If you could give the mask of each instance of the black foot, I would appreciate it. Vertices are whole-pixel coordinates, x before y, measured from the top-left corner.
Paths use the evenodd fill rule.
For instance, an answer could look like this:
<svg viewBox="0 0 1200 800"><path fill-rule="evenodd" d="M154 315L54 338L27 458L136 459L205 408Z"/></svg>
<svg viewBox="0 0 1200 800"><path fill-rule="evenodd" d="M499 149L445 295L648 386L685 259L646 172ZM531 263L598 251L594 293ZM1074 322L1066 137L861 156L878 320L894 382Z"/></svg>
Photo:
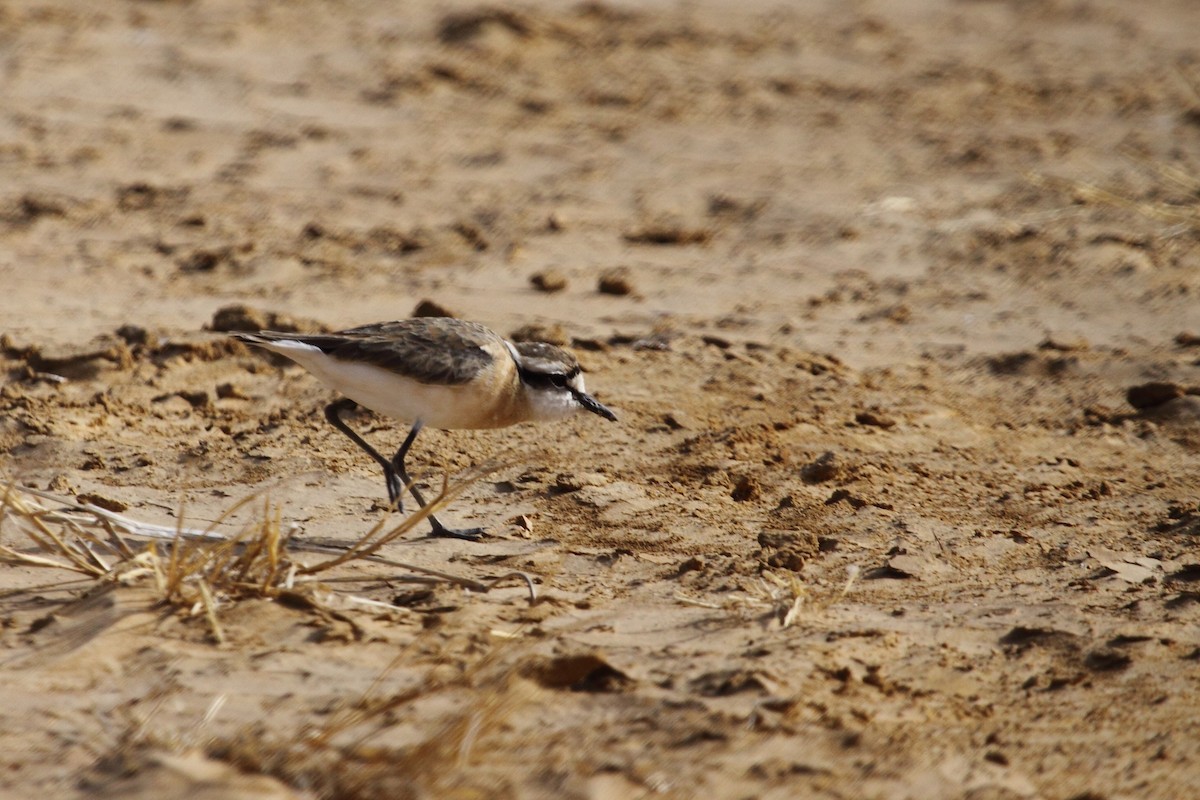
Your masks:
<svg viewBox="0 0 1200 800"><path fill-rule="evenodd" d="M486 535L486 529L480 527L464 529L450 529L439 524L434 526L429 535L432 538L450 538L471 541L479 541L482 537Z"/></svg>

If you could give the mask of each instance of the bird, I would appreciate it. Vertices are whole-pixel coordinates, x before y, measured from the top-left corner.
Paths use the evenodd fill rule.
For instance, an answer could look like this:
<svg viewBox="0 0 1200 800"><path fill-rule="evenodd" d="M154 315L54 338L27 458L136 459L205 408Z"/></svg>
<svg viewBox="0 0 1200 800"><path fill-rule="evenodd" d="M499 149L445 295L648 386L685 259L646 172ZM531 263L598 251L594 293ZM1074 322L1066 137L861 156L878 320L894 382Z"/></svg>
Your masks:
<svg viewBox="0 0 1200 800"><path fill-rule="evenodd" d="M423 427L451 430L501 428L524 422L544 422L566 419L582 409L614 422L617 414L588 394L579 361L570 352L547 342L511 342L482 324L450 317L418 317L370 324L331 333L307 334L274 331L232 332L233 338L290 358L342 396L325 407L326 419L374 460L383 470L390 506L402 512L405 485L421 509L427 504L405 468L406 456ZM346 423L342 415L359 407L412 424L408 434L392 458L386 458ZM484 534L483 528L451 529L430 513L431 536L476 540Z"/></svg>

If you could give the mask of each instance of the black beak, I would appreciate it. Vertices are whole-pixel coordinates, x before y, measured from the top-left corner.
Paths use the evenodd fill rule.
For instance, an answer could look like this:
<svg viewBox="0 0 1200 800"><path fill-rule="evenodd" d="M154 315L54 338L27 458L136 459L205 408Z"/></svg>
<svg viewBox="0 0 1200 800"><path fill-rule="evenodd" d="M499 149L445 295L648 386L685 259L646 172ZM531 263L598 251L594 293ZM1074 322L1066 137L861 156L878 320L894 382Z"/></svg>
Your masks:
<svg viewBox="0 0 1200 800"><path fill-rule="evenodd" d="M617 421L617 417L615 413L589 395L583 392L573 391L572 394L582 407L589 411L605 418L611 421Z"/></svg>

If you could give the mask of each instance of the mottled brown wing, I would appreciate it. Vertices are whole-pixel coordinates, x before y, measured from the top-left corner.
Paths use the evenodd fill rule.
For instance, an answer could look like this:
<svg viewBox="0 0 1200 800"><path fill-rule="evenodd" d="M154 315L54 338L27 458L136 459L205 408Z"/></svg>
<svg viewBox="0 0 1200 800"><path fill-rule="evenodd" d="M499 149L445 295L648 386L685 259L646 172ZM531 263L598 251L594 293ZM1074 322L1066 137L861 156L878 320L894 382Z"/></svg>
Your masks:
<svg viewBox="0 0 1200 800"><path fill-rule="evenodd" d="M331 356L342 360L368 363L427 384L457 385L467 383L492 362L492 355L483 347L488 343L501 340L496 334L478 323L434 318L416 318L405 320L372 324L330 334L290 335L286 338L312 345Z"/></svg>

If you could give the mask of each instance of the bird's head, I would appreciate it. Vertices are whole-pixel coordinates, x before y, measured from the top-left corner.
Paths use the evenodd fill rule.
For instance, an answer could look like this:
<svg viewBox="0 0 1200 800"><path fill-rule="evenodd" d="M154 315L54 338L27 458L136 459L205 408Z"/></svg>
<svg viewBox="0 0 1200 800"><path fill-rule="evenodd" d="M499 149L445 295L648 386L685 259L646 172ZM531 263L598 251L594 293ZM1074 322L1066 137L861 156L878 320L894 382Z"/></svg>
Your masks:
<svg viewBox="0 0 1200 800"><path fill-rule="evenodd" d="M534 420L559 419L570 415L581 409L586 410L612 421L618 419L612 411L587 393L584 379L578 360L570 353L552 344L536 342L518 342L510 345L520 379L529 397Z"/></svg>

